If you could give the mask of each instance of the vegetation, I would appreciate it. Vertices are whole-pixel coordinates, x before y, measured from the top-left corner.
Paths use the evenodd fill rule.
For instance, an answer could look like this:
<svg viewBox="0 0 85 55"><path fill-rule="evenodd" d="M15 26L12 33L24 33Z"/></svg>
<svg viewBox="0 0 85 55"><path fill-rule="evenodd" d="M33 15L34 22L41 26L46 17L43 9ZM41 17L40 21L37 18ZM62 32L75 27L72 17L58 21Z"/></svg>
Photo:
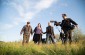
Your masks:
<svg viewBox="0 0 85 55"><path fill-rule="evenodd" d="M71 46L68 42L66 45L64 45L60 42L62 41L56 42L56 44L41 44L39 45L35 44L32 42L29 43L24 45L23 47L21 42L0 42L0 55L85 55L85 35L79 35L81 36L77 35L81 38L77 39L79 41L74 42L76 41L72 42Z"/></svg>
<svg viewBox="0 0 85 55"><path fill-rule="evenodd" d="M26 46L22 46L22 44L18 42L10 42L4 43L6 42L0 42L0 55L85 55L85 40L81 40L77 43L73 43L70 45L71 44L62 45L61 42L57 42L56 44L45 44L41 45L43 44L38 45L33 43L34 42L29 42L31 43L24 45Z"/></svg>

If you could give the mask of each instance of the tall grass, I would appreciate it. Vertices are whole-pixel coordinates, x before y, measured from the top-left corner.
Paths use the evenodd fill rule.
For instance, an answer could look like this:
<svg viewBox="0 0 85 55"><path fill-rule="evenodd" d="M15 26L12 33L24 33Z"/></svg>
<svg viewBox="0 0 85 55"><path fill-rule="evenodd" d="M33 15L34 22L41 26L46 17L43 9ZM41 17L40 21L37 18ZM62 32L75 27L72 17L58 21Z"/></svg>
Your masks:
<svg viewBox="0 0 85 55"><path fill-rule="evenodd" d="M0 42L0 55L85 55L85 35L81 35L83 34L81 32L77 30L77 32L75 29L74 33L74 37L73 35L74 39L71 45L67 43L66 45L63 45L60 41L55 44L42 44L38 45L33 43L34 42L31 42L27 44L26 44L23 46L21 42ZM75 40L77 41L74 41Z"/></svg>
<svg viewBox="0 0 85 55"><path fill-rule="evenodd" d="M0 55L85 55L85 40L81 40L77 43L73 43L70 45L71 44L62 45L61 42L57 42L56 44L42 44L38 45L33 43L34 42L31 42L23 46L22 45L20 41L20 43L18 42L0 42Z"/></svg>

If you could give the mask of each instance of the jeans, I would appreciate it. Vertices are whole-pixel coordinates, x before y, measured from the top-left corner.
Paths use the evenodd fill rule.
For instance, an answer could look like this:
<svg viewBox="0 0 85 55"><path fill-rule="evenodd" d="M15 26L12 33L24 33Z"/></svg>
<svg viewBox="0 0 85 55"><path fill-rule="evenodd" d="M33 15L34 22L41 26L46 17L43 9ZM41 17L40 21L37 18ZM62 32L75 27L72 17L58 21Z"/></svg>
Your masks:
<svg viewBox="0 0 85 55"><path fill-rule="evenodd" d="M53 35L51 34L46 34L46 43L49 43L47 44L51 43L52 40L52 43L56 43L54 41Z"/></svg>

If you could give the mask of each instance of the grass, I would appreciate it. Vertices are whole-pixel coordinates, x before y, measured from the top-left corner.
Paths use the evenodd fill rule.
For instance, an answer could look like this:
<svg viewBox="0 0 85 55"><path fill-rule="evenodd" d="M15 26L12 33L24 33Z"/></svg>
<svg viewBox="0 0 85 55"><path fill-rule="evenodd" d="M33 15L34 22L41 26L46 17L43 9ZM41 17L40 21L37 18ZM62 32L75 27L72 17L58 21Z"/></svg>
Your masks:
<svg viewBox="0 0 85 55"><path fill-rule="evenodd" d="M26 46L22 46L21 42L0 42L0 55L85 55L85 40L81 40L77 43L73 43L70 45L71 44L62 45L61 42L57 42L56 44L42 44L38 45L33 43L34 42L29 42L31 43L24 45Z"/></svg>

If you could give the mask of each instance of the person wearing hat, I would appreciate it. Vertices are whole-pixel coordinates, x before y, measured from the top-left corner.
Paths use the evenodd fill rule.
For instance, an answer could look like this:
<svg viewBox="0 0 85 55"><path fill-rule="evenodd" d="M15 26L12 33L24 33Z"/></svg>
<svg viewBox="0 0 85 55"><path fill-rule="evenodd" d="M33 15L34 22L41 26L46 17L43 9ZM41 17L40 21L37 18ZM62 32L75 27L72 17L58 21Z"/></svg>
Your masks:
<svg viewBox="0 0 85 55"><path fill-rule="evenodd" d="M32 35L32 28L29 21L28 23L27 21L27 24L23 26L23 27L20 33L21 35L23 32L23 38L22 45L24 45L24 43L28 43L29 42L30 34Z"/></svg>
<svg viewBox="0 0 85 55"><path fill-rule="evenodd" d="M72 30L76 27L77 27L78 24L70 18L69 17L68 19L66 14L62 14L63 19L60 26L61 26L62 33L63 31L65 35L63 39L64 39L64 44L67 43L67 39L69 39L69 43L71 44L72 40Z"/></svg>

